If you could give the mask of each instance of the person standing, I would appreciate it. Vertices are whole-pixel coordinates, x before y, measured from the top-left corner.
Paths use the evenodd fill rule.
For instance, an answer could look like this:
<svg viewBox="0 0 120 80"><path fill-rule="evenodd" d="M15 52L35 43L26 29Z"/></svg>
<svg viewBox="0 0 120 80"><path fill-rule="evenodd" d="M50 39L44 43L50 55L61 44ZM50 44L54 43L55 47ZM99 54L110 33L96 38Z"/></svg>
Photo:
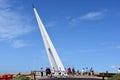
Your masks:
<svg viewBox="0 0 120 80"><path fill-rule="evenodd" d="M74 66L72 69L72 75L74 78L75 71Z"/></svg>
<svg viewBox="0 0 120 80"><path fill-rule="evenodd" d="M87 75L89 74L88 67L86 67L85 72L86 76Z"/></svg>
<svg viewBox="0 0 120 80"><path fill-rule="evenodd" d="M94 75L94 71L92 67L90 69L90 74L93 75Z"/></svg>
<svg viewBox="0 0 120 80"><path fill-rule="evenodd" d="M42 66L40 70L41 76L42 78L43 76L43 70Z"/></svg>
<svg viewBox="0 0 120 80"><path fill-rule="evenodd" d="M85 75L85 68L83 68L81 72L82 72L82 75Z"/></svg>
<svg viewBox="0 0 120 80"><path fill-rule="evenodd" d="M52 77L55 77L55 67L53 67L52 70Z"/></svg>
<svg viewBox="0 0 120 80"><path fill-rule="evenodd" d="M46 76L48 76L48 67L46 67Z"/></svg>
<svg viewBox="0 0 120 80"><path fill-rule="evenodd" d="M65 67L64 77L65 77L69 76L67 74L67 69Z"/></svg>
<svg viewBox="0 0 120 80"><path fill-rule="evenodd" d="M120 74L120 68L118 68L117 73Z"/></svg>
<svg viewBox="0 0 120 80"><path fill-rule="evenodd" d="M70 67L66 70L68 70L68 75L70 78L71 72L71 68Z"/></svg>

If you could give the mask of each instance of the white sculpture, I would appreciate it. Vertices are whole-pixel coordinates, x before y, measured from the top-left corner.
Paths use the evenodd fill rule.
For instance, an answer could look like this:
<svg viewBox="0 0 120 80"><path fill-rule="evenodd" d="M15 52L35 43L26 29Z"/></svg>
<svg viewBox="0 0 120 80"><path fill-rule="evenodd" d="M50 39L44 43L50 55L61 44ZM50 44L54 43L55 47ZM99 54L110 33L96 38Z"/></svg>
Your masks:
<svg viewBox="0 0 120 80"><path fill-rule="evenodd" d="M53 67L57 70L60 70L64 72L65 70L63 65L58 55L56 50L53 45L51 40L43 24L38 14L36 9L35 8L33 4L33 6L34 12L38 23L39 27L43 40L47 53L50 63L52 69Z"/></svg>

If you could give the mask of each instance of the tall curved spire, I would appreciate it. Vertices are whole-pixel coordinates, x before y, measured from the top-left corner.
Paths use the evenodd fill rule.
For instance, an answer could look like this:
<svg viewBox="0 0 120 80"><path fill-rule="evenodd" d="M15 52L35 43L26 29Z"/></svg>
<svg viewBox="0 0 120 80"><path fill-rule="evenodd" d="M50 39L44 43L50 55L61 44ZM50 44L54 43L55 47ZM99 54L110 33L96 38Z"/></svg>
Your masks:
<svg viewBox="0 0 120 80"><path fill-rule="evenodd" d="M55 48L46 30L43 24L37 11L35 7L34 8L34 4L33 6L32 4L34 12L37 20L40 31L42 36L43 40L46 50L50 63L52 69L53 67L57 70L65 71L64 67L61 61Z"/></svg>

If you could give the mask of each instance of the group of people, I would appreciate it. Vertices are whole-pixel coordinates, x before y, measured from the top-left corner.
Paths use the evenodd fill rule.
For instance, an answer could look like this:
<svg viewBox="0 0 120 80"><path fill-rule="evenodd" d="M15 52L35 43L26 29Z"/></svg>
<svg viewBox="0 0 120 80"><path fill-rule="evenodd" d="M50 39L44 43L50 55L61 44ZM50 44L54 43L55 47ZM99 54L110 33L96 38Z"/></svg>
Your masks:
<svg viewBox="0 0 120 80"><path fill-rule="evenodd" d="M74 75L94 75L94 71L93 68L90 68L89 71L87 67L82 69L81 71L77 70L76 72L73 66L73 68L68 67L67 69L66 67L64 72L60 70L56 70L54 66L52 69L51 69L47 67L46 70L43 70L42 66L40 69L41 77L43 77L43 74L45 71L46 75L46 76L53 77L55 77L57 75L67 77L73 76L74 78Z"/></svg>
<svg viewBox="0 0 120 80"><path fill-rule="evenodd" d="M84 68L83 68L81 72L81 75L94 75L94 71L92 67L89 69L88 68L88 67Z"/></svg>
<svg viewBox="0 0 120 80"><path fill-rule="evenodd" d="M72 75L74 78L75 72L74 66L72 69L69 67L68 67L67 71L65 67L65 75L66 77Z"/></svg>
<svg viewBox="0 0 120 80"><path fill-rule="evenodd" d="M52 70L48 67L46 67L46 70L43 70L42 66L40 69L41 77L43 77L43 74L45 71L46 75L46 76L51 77L55 76L58 71L57 72L53 66ZM60 72L59 70L59 74L62 74Z"/></svg>
<svg viewBox="0 0 120 80"><path fill-rule="evenodd" d="M51 75L51 71L50 68L47 67L45 71L44 72L43 67L40 68L41 77L43 77L43 73L46 72L46 76L50 76Z"/></svg>
<svg viewBox="0 0 120 80"><path fill-rule="evenodd" d="M75 71L74 66L71 70L70 66L67 70L68 75L71 74L74 76L75 75L84 75L82 76L87 75L94 75L94 71L92 67L88 70L88 67L84 68L80 71L80 70Z"/></svg>

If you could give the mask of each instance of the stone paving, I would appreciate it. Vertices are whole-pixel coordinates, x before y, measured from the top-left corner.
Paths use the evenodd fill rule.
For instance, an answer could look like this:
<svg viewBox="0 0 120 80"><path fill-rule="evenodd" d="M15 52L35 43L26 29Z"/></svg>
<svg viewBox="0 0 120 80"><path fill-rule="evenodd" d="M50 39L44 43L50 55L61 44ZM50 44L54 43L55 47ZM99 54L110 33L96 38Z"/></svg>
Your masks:
<svg viewBox="0 0 120 80"><path fill-rule="evenodd" d="M90 78L43 78L39 79L36 80L102 80L102 79Z"/></svg>

